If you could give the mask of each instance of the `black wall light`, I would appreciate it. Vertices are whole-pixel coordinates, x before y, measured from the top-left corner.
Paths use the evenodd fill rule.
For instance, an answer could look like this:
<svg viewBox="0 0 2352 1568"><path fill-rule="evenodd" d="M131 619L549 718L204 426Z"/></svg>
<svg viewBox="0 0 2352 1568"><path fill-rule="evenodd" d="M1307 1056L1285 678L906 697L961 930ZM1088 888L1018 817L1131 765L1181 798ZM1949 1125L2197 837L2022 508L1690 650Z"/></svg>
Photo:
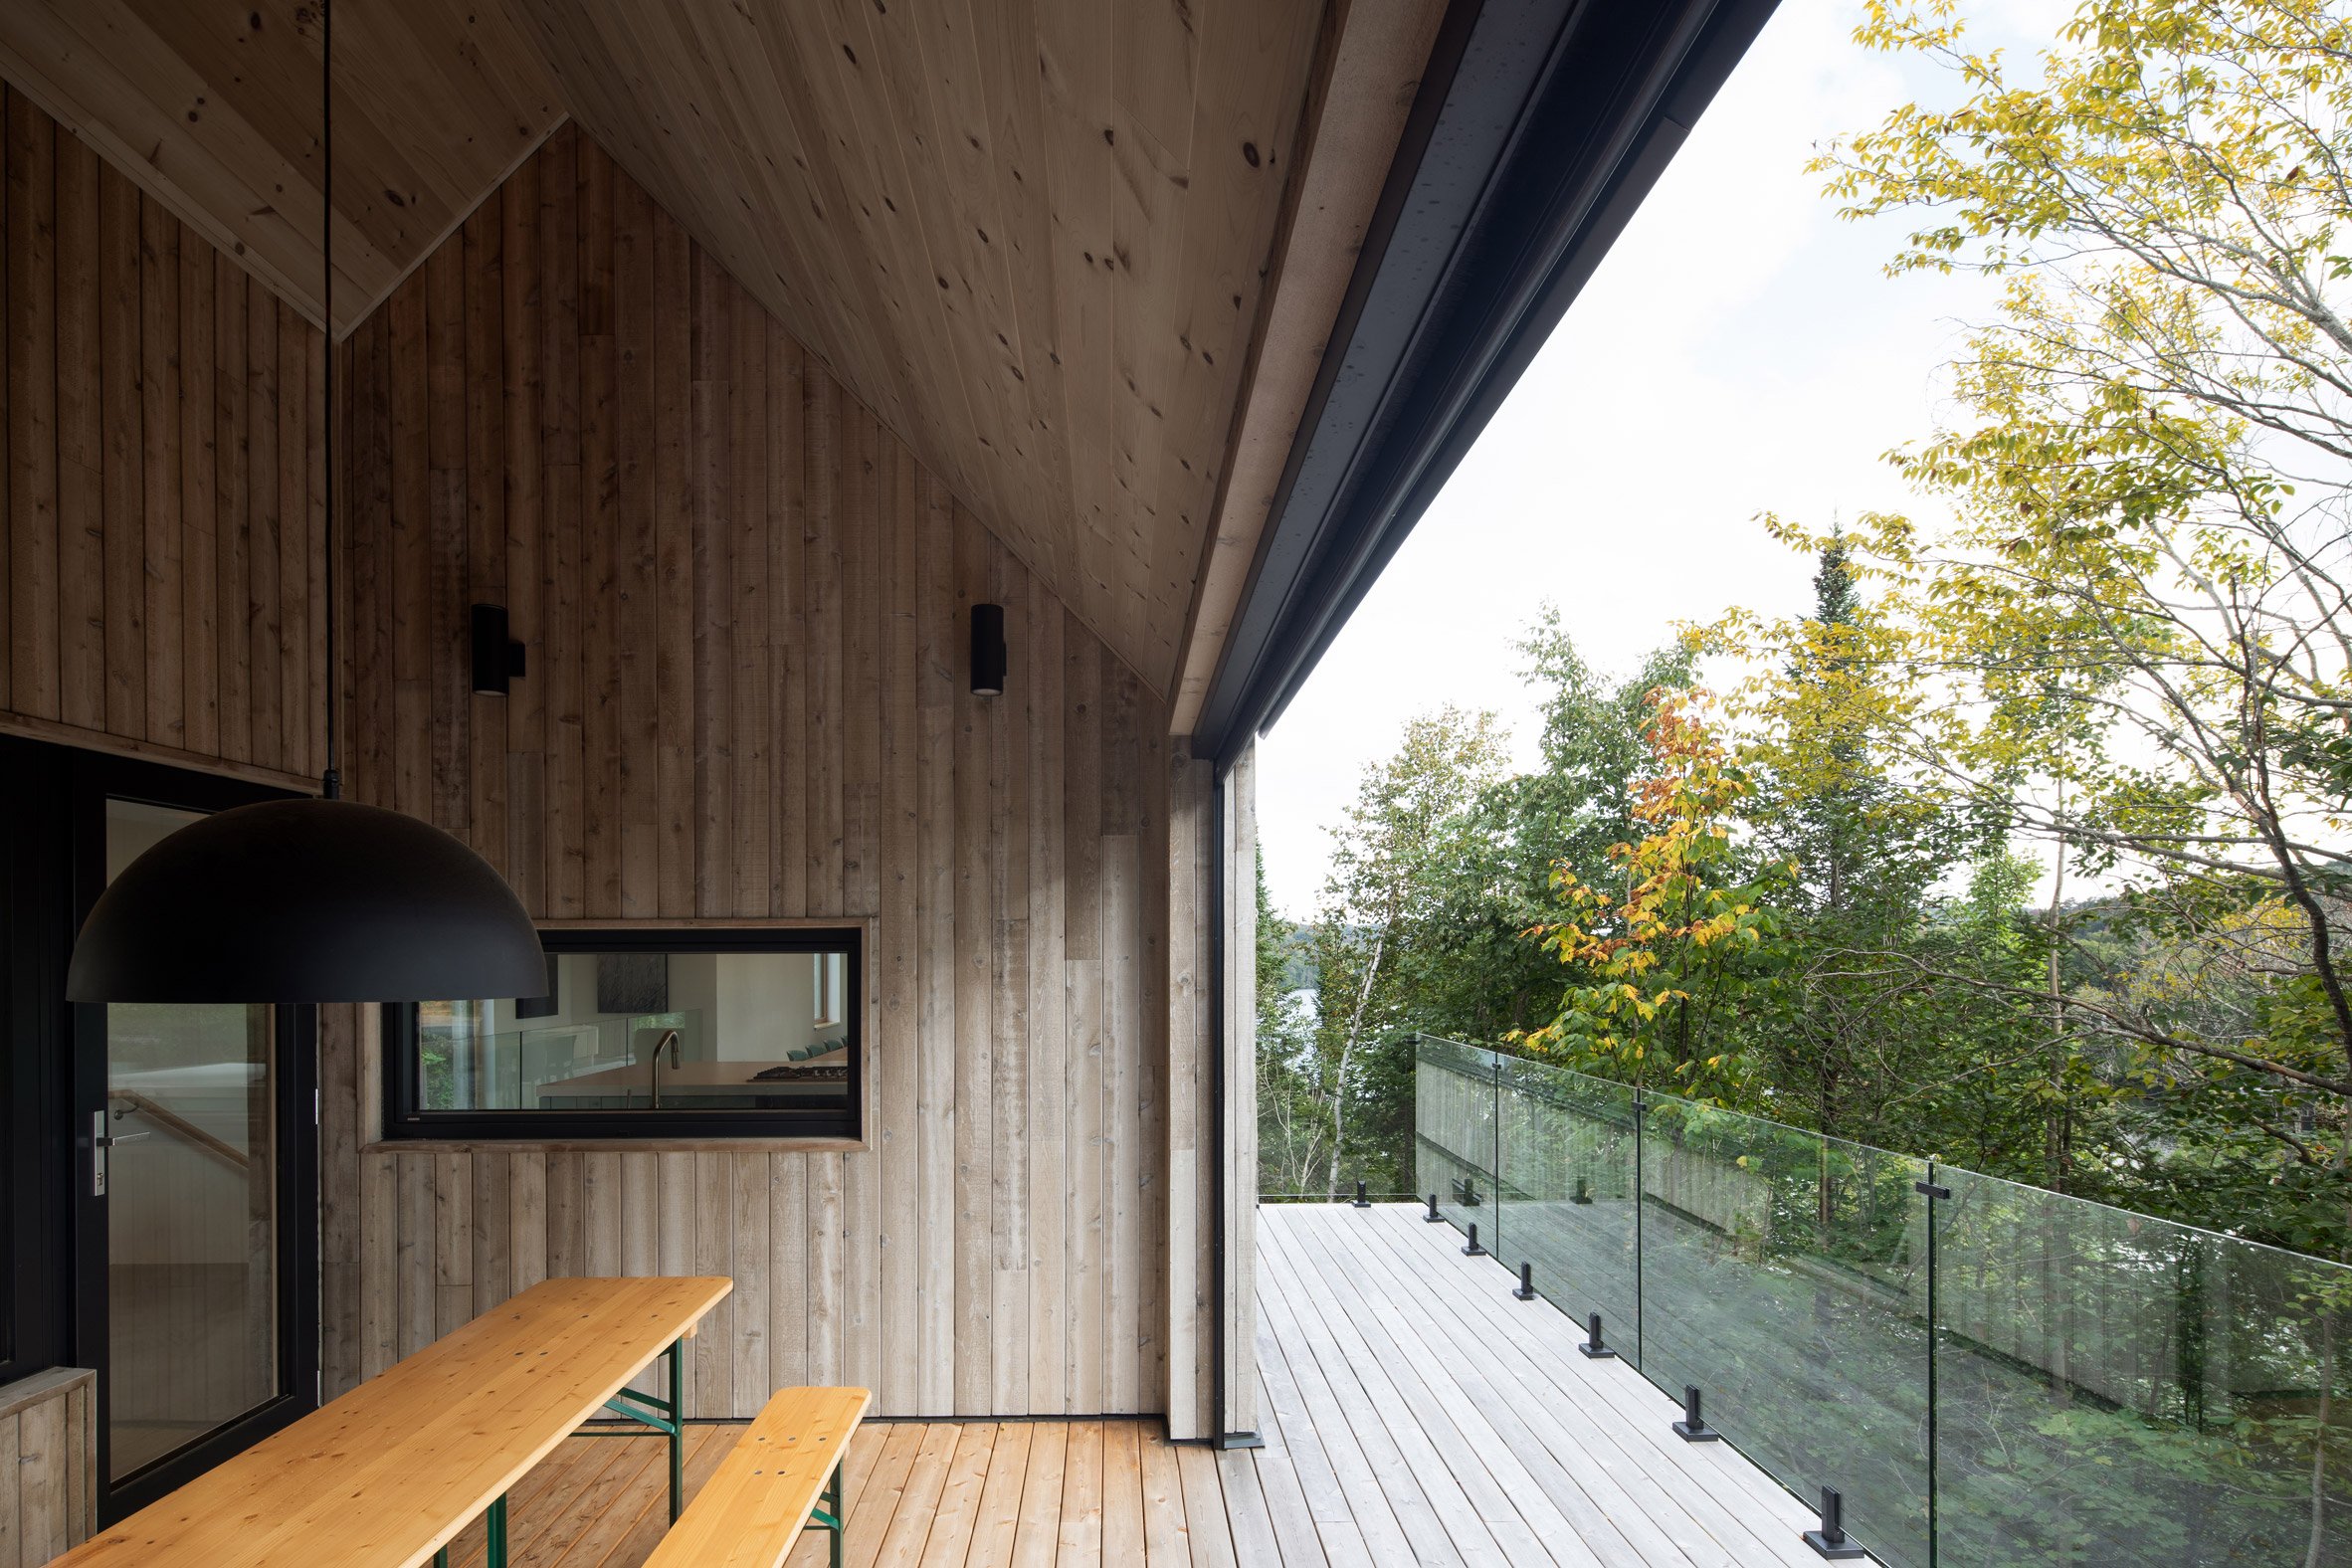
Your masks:
<svg viewBox="0 0 2352 1568"><path fill-rule="evenodd" d="M991 603L975 603L971 612L971 691L977 695L1000 695L1004 689L1008 665L1003 606Z"/></svg>
<svg viewBox="0 0 2352 1568"><path fill-rule="evenodd" d="M522 643L509 639L508 611L502 606L475 603L471 608L472 690L478 694L508 695L510 680L525 675L525 649Z"/></svg>

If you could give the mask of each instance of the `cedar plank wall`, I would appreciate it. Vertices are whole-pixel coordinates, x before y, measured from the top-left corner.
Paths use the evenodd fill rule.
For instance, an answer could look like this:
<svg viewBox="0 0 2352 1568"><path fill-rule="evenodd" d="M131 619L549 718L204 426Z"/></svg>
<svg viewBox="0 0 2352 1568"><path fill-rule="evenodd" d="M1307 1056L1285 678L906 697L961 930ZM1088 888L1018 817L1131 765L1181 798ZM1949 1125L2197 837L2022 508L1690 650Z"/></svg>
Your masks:
<svg viewBox="0 0 2352 1568"><path fill-rule="evenodd" d="M87 1539L97 1527L97 1436L93 1416L95 1372L58 1368L0 1387L0 1568L37 1568Z"/></svg>
<svg viewBox="0 0 2352 1568"><path fill-rule="evenodd" d="M323 349L319 333L14 89L2 87L5 331L0 331L0 539L8 591L0 597L0 731L198 766L306 790L323 766L324 662L311 654L322 609L320 450Z"/></svg>
<svg viewBox="0 0 2352 1568"><path fill-rule="evenodd" d="M330 1397L546 1274L668 1271L733 1274L737 1289L689 1348L689 1412L747 1417L774 1387L803 1382L868 1384L886 1414L1136 1412L1165 1408L1167 1366L1163 1114L1168 841L1165 707L596 146L564 127L346 343L354 703L347 766L352 795L430 818L487 855L541 917L667 922L691 917L871 916L868 1147L845 1152L370 1147L376 1096L371 1013L325 1020L322 1197L325 1382ZM530 665L505 700L468 692L466 606L503 601ZM965 606L983 598L1006 605L1012 672L1004 698L967 693Z"/></svg>

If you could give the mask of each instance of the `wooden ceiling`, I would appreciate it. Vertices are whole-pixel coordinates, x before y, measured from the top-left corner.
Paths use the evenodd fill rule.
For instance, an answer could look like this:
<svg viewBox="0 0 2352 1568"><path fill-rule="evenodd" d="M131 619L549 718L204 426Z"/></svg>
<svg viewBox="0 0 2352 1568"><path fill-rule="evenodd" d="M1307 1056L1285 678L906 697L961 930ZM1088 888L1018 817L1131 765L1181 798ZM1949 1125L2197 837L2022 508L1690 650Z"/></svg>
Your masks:
<svg viewBox="0 0 2352 1568"><path fill-rule="evenodd" d="M1322 32L1326 0L358 0L337 13L337 332L361 317L568 112L867 403L1160 694L1173 686ZM0 69L316 319L316 19L293 0L11 0L0 8Z"/></svg>
<svg viewBox="0 0 2352 1568"><path fill-rule="evenodd" d="M576 118L841 375L1071 607L1162 694L1170 687L1300 116L1322 0L808 0L761 6L683 0L661 7L516 0Z"/></svg>
<svg viewBox="0 0 2352 1568"><path fill-rule="evenodd" d="M293 0L7 0L0 4L0 73L316 324L326 317L320 301L319 43L315 8ZM559 123L564 115L543 65L496 3L474 7L463 0L360 0L336 11L336 332L365 317Z"/></svg>

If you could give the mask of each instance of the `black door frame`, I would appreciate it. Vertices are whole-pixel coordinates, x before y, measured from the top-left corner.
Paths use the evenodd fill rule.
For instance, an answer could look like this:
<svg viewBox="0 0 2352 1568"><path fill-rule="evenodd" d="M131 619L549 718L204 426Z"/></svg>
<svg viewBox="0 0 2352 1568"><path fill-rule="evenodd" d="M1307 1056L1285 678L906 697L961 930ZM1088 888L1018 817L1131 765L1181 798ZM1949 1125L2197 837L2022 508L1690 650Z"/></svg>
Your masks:
<svg viewBox="0 0 2352 1568"><path fill-rule="evenodd" d="M63 1002L64 958L105 880L105 802L112 797L204 813L290 796L293 792L144 761L74 750L66 762L67 924L53 980L71 1070L64 1144L71 1149L71 1338L75 1364L97 1370L98 1522L109 1525L316 1408L318 1401L317 1080L315 1007L279 1006L276 1017L279 1396L120 1480L111 1481L106 1200L93 1195L92 1117L106 1107L104 1007Z"/></svg>
<svg viewBox="0 0 2352 1568"><path fill-rule="evenodd" d="M0 1383L9 1383L71 1360L70 1208L72 1145L66 1107L69 1089L63 981L70 944L66 841L68 754L63 749L0 735L0 814L9 826L0 837L0 940L5 942L5 970L0 976L6 1035L0 1046L0 1160L5 1160L7 1202L0 1206Z"/></svg>

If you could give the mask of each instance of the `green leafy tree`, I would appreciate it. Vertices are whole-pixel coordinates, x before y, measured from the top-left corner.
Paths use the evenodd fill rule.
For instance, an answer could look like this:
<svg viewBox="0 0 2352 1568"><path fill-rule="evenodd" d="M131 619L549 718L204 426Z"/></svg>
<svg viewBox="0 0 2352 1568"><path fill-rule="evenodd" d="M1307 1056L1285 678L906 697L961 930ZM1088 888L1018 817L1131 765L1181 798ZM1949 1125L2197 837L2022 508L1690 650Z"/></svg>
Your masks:
<svg viewBox="0 0 2352 1568"><path fill-rule="evenodd" d="M2255 1216L2277 1212L2266 1190L2280 1165L2305 1165L2345 1189L2328 1251L2352 1258L2352 983L2343 963L2352 863L2343 834L2352 800L2352 516L2342 464L2352 452L2352 272L2343 248L2352 209L2352 50L2336 8L2293 0L2093 0L2079 9L2032 82L2016 81L1999 55L1972 49L1950 6L1873 5L1859 35L1865 46L1943 63L1964 95L1950 109L1905 105L1820 162L1850 214L1906 213L1917 223L1891 271L1972 269L2002 279L2002 315L1974 335L1954 375L1958 421L1896 459L1904 474L1950 502L1954 523L1926 533L1900 517L1869 518L1856 547L1888 600L1881 655L1909 663L1928 701L1908 729L1912 773L2008 814L2012 828L2062 845L2073 868L2126 887L2118 916L2132 938L2107 950L2228 975L2236 1006L2116 971L2067 987L2055 951L2046 981L2053 1032L2102 1037L2152 1093L2175 1103L2211 1089L2270 1147L2236 1194Z"/></svg>
<svg viewBox="0 0 2352 1568"><path fill-rule="evenodd" d="M1553 874L1562 913L1535 931L1544 948L1574 973L1552 1022L1521 1039L1527 1050L1565 1065L1727 1104L1745 1096L1757 1066L1736 1023L1739 1010L1773 975L1784 959L1771 899L1792 875L1785 862L1752 868L1732 837L1737 813L1754 786L1710 726L1703 693L1658 693L1647 729L1651 769L1638 785L1633 816L1640 838L1613 846L1607 883L1588 882L1564 862Z"/></svg>
<svg viewBox="0 0 2352 1568"><path fill-rule="evenodd" d="M1504 738L1494 714L1448 707L1409 721L1396 753L1365 768L1356 799L1333 834L1331 866L1310 945L1319 983L1314 1047L1318 1089L1330 1119L1324 1184L1330 1198L1339 1194L1343 1162L1359 1151L1360 1131L1351 1133L1350 1112L1377 1108L1388 1123L1386 1143L1395 1144L1398 1096L1394 1084L1368 1085L1363 1080L1363 1060L1378 1041L1398 1039L1406 1022L1410 997L1400 959L1429 921L1433 893L1457 881L1482 854L1469 809L1502 769ZM1387 1065L1395 1077L1395 1050Z"/></svg>

